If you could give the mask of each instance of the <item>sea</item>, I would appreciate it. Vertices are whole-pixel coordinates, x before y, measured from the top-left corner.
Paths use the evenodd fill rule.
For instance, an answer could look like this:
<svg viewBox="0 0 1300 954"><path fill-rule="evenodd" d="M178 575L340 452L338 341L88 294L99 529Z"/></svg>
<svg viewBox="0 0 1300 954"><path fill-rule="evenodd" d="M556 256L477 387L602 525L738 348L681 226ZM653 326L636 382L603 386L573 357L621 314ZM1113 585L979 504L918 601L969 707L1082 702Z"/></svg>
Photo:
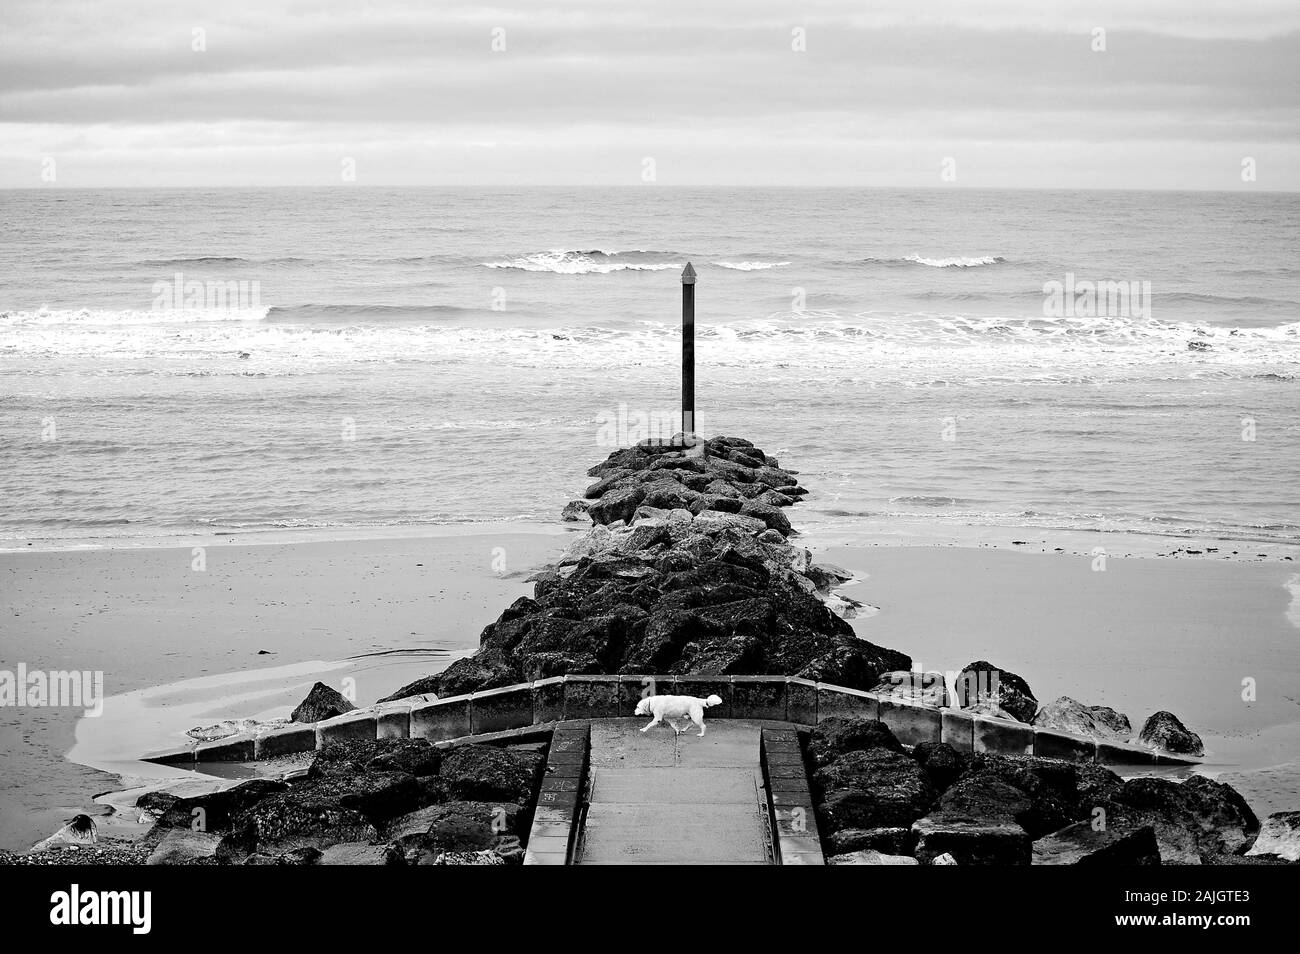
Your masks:
<svg viewBox="0 0 1300 954"><path fill-rule="evenodd" d="M585 470L618 446L676 431L680 415L682 268L694 265L697 430L746 437L797 471L814 494L800 507L799 526L848 528L902 521L938 528L1020 527L1300 544L1300 194L1242 192L667 188L618 189L355 188L40 190L0 192L0 548L73 547L256 531L379 532L430 526L549 521L590 482Z"/></svg>

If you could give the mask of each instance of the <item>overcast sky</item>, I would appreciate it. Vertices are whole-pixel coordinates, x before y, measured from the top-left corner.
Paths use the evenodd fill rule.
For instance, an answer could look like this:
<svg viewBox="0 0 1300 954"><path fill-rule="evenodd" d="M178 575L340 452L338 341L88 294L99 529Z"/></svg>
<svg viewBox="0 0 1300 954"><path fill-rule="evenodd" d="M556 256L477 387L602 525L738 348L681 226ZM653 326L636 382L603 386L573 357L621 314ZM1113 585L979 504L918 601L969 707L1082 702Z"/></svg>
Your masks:
<svg viewBox="0 0 1300 954"><path fill-rule="evenodd" d="M0 187L43 187L42 170L55 169L55 186L340 184L346 160L353 160L357 184L622 184L645 186L646 158L653 159L654 185L731 184L1300 189L1300 0L1106 0L1092 3L1045 0L660 0L317 2L286 0L1 0L0 5ZM1257 181L1242 182L1242 162L1253 158Z"/></svg>

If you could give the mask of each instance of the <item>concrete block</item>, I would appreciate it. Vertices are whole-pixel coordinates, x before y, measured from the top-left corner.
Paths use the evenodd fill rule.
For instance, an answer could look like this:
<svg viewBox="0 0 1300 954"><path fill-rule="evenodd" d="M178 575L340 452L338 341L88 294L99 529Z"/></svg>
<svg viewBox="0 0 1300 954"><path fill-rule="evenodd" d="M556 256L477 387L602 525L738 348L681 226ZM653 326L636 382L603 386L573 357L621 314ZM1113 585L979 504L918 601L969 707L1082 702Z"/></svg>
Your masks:
<svg viewBox="0 0 1300 954"><path fill-rule="evenodd" d="M565 677L564 692L564 719L614 718L618 716L618 701L619 683L617 677L605 676L571 675Z"/></svg>
<svg viewBox="0 0 1300 954"><path fill-rule="evenodd" d="M688 675L676 676L673 694L688 696L704 699L711 695L716 695L722 700L721 704L708 709L705 719L732 718L733 694L732 680L730 676Z"/></svg>
<svg viewBox="0 0 1300 954"><path fill-rule="evenodd" d="M476 692L472 694L471 719L473 735L522 728L533 724L533 694L532 685L527 683Z"/></svg>
<svg viewBox="0 0 1300 954"><path fill-rule="evenodd" d="M862 718L874 720L879 719L879 710L877 697L868 692L824 683L817 683L817 717L819 721L834 717L851 718Z"/></svg>
<svg viewBox="0 0 1300 954"><path fill-rule="evenodd" d="M813 681L797 677L788 677L786 690L787 698L786 720L793 723L808 725L817 725L817 684Z"/></svg>
<svg viewBox="0 0 1300 954"><path fill-rule="evenodd" d="M904 745L914 746L926 742L936 743L942 741L942 712L936 708L910 705L888 696L878 696L880 719Z"/></svg>
<svg viewBox="0 0 1300 954"><path fill-rule="evenodd" d="M559 676L532 681L533 723L537 723L557 721L563 718L564 687L565 677Z"/></svg>
<svg viewBox="0 0 1300 954"><path fill-rule="evenodd" d="M251 736L235 736L224 739L201 744L196 747L194 756L195 762L232 762L253 761L255 757L255 742Z"/></svg>
<svg viewBox="0 0 1300 954"><path fill-rule="evenodd" d="M1034 729L1034 737L1033 754L1041 757L1061 759L1076 762L1092 762L1096 760L1096 741L1090 738L1054 730Z"/></svg>
<svg viewBox="0 0 1300 954"><path fill-rule="evenodd" d="M1034 731L1031 725L1006 720L977 717L974 720L973 735L974 751L1012 755L1033 754L1034 746Z"/></svg>
<svg viewBox="0 0 1300 954"><path fill-rule="evenodd" d="M467 694L439 699L429 703L413 705L410 714L410 738L426 738L434 742L444 741L472 734L471 695Z"/></svg>
<svg viewBox="0 0 1300 954"><path fill-rule="evenodd" d="M580 794L576 789L569 791L544 790L539 792L536 803L538 808L561 809L571 814L576 812Z"/></svg>
<svg viewBox="0 0 1300 954"><path fill-rule="evenodd" d="M941 741L948 744L960 752L973 752L973 742L974 716L957 709L945 708L940 710L941 720Z"/></svg>
<svg viewBox="0 0 1300 954"><path fill-rule="evenodd" d="M1114 743L1098 742L1096 760L1100 763L1115 765L1153 765L1157 762L1155 753L1151 750L1143 747Z"/></svg>
<svg viewBox="0 0 1300 954"><path fill-rule="evenodd" d="M533 822L533 826L542 825L548 825L566 824L572 821L572 817L562 809L546 808L539 808L534 811Z"/></svg>
<svg viewBox="0 0 1300 954"><path fill-rule="evenodd" d="M394 702L376 706L376 737L381 740L409 738L411 704L399 702Z"/></svg>
<svg viewBox="0 0 1300 954"><path fill-rule="evenodd" d="M375 712L367 710L361 710L357 712L350 712L315 724L318 749L330 742L373 741L377 738L377 721Z"/></svg>
<svg viewBox="0 0 1300 954"><path fill-rule="evenodd" d="M255 738L255 758L259 760L316 750L316 734L315 725L298 723L265 733Z"/></svg>
<svg viewBox="0 0 1300 954"><path fill-rule="evenodd" d="M762 728L761 739L764 748L777 747L790 744L798 745L798 732L793 728Z"/></svg>
<svg viewBox="0 0 1300 954"><path fill-rule="evenodd" d="M785 721L787 704L786 678L782 676L732 676L732 718Z"/></svg>

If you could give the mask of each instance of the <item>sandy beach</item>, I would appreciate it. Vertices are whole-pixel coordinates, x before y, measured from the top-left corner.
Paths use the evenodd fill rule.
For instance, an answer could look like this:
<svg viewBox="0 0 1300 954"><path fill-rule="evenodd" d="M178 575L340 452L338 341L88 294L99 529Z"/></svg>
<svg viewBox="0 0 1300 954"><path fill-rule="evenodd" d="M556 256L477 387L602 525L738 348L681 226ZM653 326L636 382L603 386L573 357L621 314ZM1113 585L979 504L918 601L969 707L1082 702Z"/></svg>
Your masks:
<svg viewBox="0 0 1300 954"><path fill-rule="evenodd" d="M3 668L103 670L107 701L101 718L83 718L80 708L0 708L0 741L7 763L0 800L0 848L25 848L60 826L74 811L87 809L93 795L120 785L119 774L157 774L132 756L184 741L184 730L234 717L286 717L318 677L334 684L353 678L358 699L366 703L476 647L479 633L511 600L532 590L523 577L559 552L565 533L559 528L487 528L479 532L425 530L424 535L379 539L254 543L222 537L178 546L0 553L0 590L3 594ZM205 544L206 571L192 570L192 546ZM76 758L97 768L64 758L82 738Z"/></svg>
<svg viewBox="0 0 1300 954"><path fill-rule="evenodd" d="M108 700L98 719L67 709L4 710L0 736L13 764L4 781L1 848L25 848L105 791L177 773L136 760L141 754L185 741L185 730L231 718L284 718L317 679L342 688L350 682L363 705L475 648L480 630L516 597L530 593L529 572L559 555L569 535L558 525L364 539L212 539L205 543L206 570L194 571L192 545L2 553L6 659L45 669L103 669ZM1100 572L1084 541L1062 539L1056 548L900 545L896 539L825 540L809 534L800 541L819 559L845 566L857 579L842 592L872 608L853 622L859 636L912 655L915 668L953 670L985 658L1026 678L1042 704L1063 695L1126 712L1136 730L1157 708L1173 711L1206 740L1207 760L1201 771L1230 780L1262 815L1300 805L1300 714L1291 688L1299 681L1292 564L1284 560L1160 558L1140 539L1121 552L1149 552L1145 557L1109 558ZM1256 701L1241 699L1245 679L1255 679Z"/></svg>

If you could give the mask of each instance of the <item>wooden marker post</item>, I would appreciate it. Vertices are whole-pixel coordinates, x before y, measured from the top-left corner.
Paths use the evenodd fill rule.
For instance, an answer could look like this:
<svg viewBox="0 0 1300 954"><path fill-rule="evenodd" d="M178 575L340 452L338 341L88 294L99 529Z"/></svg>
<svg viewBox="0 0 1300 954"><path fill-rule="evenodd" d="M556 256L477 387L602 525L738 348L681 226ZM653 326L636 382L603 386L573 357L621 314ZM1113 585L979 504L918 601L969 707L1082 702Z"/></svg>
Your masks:
<svg viewBox="0 0 1300 954"><path fill-rule="evenodd" d="M682 418L681 422L684 446L694 446L695 424L694 322L695 316L695 293L696 273L689 261L681 274L682 292Z"/></svg>

